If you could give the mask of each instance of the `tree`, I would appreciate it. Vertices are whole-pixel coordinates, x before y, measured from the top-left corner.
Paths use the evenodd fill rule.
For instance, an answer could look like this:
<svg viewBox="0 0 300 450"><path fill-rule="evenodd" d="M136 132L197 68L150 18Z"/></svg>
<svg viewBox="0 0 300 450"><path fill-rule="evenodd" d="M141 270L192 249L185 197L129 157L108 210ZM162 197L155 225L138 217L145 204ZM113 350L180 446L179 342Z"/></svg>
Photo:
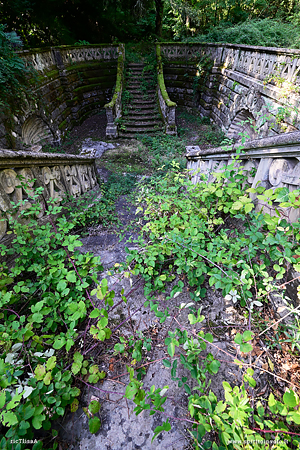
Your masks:
<svg viewBox="0 0 300 450"><path fill-rule="evenodd" d="M157 36L161 38L162 36L163 15L164 13L164 1L162 0L155 0L156 14L156 27L155 31Z"/></svg>

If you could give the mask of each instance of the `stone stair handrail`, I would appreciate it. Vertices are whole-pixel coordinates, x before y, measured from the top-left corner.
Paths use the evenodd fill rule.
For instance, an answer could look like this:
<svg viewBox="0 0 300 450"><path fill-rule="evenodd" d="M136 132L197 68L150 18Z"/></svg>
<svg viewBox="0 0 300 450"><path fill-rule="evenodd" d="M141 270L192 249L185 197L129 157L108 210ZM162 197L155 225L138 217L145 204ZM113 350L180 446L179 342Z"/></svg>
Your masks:
<svg viewBox="0 0 300 450"><path fill-rule="evenodd" d="M177 128L175 120L176 114L176 103L171 101L168 94L165 86L162 61L160 44L156 44L157 68L157 75L158 81L157 88L157 92L160 109L164 124L166 134L171 135L177 135Z"/></svg>
<svg viewBox="0 0 300 450"><path fill-rule="evenodd" d="M114 92L112 99L109 103L105 105L107 119L106 136L108 138L118 138L118 125L117 120L121 118L122 114L122 96L124 81L124 73L125 51L125 44L120 44L118 48L118 56L117 75L116 84Z"/></svg>

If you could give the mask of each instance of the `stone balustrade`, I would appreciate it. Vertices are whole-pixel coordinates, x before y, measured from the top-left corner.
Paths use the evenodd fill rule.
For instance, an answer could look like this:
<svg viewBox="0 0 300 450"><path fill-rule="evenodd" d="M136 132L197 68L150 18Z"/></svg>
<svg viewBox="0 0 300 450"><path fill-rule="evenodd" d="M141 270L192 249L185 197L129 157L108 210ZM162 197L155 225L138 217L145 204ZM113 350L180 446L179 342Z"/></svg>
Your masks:
<svg viewBox="0 0 300 450"><path fill-rule="evenodd" d="M251 122L256 128L255 133L248 127L250 138L271 136L285 132L291 132L300 129L300 99L299 95L300 85L300 50L250 46L245 45L204 43L200 44L167 43L161 45L161 53L165 62L165 82L169 94L177 103L191 107L197 107L202 115L210 117L230 135L236 138L241 130L240 122ZM208 57L212 60L212 66L209 73L204 61Z"/></svg>
<svg viewBox="0 0 300 450"><path fill-rule="evenodd" d="M54 198L56 204L60 204L63 198L68 195L72 198L86 194L88 192L93 193L98 191L98 186L95 169L95 159L90 157L58 154L40 153L39 154L19 151L0 150L0 219L2 214L2 220L0 220L0 239L5 240L7 228L7 221L3 215L7 211L11 210L12 206L27 199L30 194L38 187L43 187L43 192L40 197L41 204ZM42 219L44 215L44 208L42 208L38 218ZM27 204L19 206L24 209Z"/></svg>
<svg viewBox="0 0 300 450"><path fill-rule="evenodd" d="M281 187L286 187L290 191L300 189L300 132L295 132L254 140L246 142L243 146L236 144L233 146L202 150L197 146L191 146L187 147L187 168L191 170L193 183L195 184L201 180L201 175L204 174L208 175L208 182L215 180L214 173L224 170L228 164L232 163L232 157L237 155L237 150L242 151L239 155L239 164L243 169L247 176L248 182L251 187L263 186L267 189L275 189ZM295 222L300 218L300 210L288 209L282 211L284 216ZM262 204L257 202L256 209L260 211ZM255 194L251 197L256 201ZM269 209L265 208L266 212L270 213Z"/></svg>
<svg viewBox="0 0 300 450"><path fill-rule="evenodd" d="M34 49L18 52L19 56L25 59L27 65L31 65L37 72L37 84L33 84L35 91L34 97L29 96L22 112L17 114L13 118L0 119L0 147L21 150L30 150L45 145L57 145L66 134L71 131L74 126L82 123L89 115L97 113L111 98L117 75L117 63L119 54L118 45L110 44L101 44L99 45L75 46L64 46L41 49Z"/></svg>

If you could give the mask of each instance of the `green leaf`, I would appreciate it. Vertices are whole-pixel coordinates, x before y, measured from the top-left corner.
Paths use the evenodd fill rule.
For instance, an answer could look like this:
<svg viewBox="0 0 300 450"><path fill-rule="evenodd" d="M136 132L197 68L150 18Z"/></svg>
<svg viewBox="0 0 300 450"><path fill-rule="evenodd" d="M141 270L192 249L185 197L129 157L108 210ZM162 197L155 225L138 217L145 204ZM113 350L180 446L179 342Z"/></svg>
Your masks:
<svg viewBox="0 0 300 450"><path fill-rule="evenodd" d="M243 207L243 203L241 201L237 201L233 203L232 208L234 210L239 210Z"/></svg>
<svg viewBox="0 0 300 450"><path fill-rule="evenodd" d="M154 435L151 441L152 443L158 434L159 434L163 431L170 431L171 427L170 423L169 425L169 420L168 418L166 422L163 422L162 426L160 426L156 427L154 431Z"/></svg>
<svg viewBox="0 0 300 450"><path fill-rule="evenodd" d="M76 279L76 275L75 271L71 271L67 273L66 278L69 282L74 283L75 283L77 278Z"/></svg>
<svg viewBox="0 0 300 450"><path fill-rule="evenodd" d="M89 429L90 433L94 434L97 433L100 428L101 424L101 422L99 418L98 417L94 417L90 419L89 420Z"/></svg>
<svg viewBox="0 0 300 450"><path fill-rule="evenodd" d="M4 390L2 392L1 390L0 397L0 409L2 409L4 407L6 399L6 394Z"/></svg>
<svg viewBox="0 0 300 450"><path fill-rule="evenodd" d="M253 339L254 335L254 332L250 331L251 330L247 330L243 333L243 337L242 335L244 341L248 341Z"/></svg>
<svg viewBox="0 0 300 450"><path fill-rule="evenodd" d="M90 313L89 317L92 318L96 318L100 316L100 312L98 308L96 308Z"/></svg>
<svg viewBox="0 0 300 450"><path fill-rule="evenodd" d="M56 356L51 356L48 360L46 364L46 367L48 371L49 371L53 370L56 365Z"/></svg>
<svg viewBox="0 0 300 450"><path fill-rule="evenodd" d="M54 342L53 344L53 348L55 349L59 349L63 347L66 342L66 339L63 337L56 337Z"/></svg>
<svg viewBox="0 0 300 450"><path fill-rule="evenodd" d="M133 399L136 394L137 393L139 389L139 385L137 381L135 380L133 380L127 385L125 393L125 397L129 399Z"/></svg>
<svg viewBox="0 0 300 450"><path fill-rule="evenodd" d="M32 420L32 426L36 429L40 429L42 426L42 424L45 419L45 415L43 414L38 414L40 415L35 415Z"/></svg>
<svg viewBox="0 0 300 450"><path fill-rule="evenodd" d="M173 357L175 353L175 344L172 340L171 343L168 345L167 350L170 356Z"/></svg>
<svg viewBox="0 0 300 450"><path fill-rule="evenodd" d="M52 379L51 372L47 372L44 378L44 380L43 380L45 385L50 385L51 379Z"/></svg>
<svg viewBox="0 0 300 450"><path fill-rule="evenodd" d="M34 372L37 380L39 381L43 380L46 373L46 371L45 367L39 364L36 368Z"/></svg>
<svg viewBox="0 0 300 450"><path fill-rule="evenodd" d="M240 349L243 353L247 353L253 350L253 349L252 345L251 345L247 343L244 343L240 345Z"/></svg>
<svg viewBox="0 0 300 450"><path fill-rule="evenodd" d="M59 406L59 407L56 408L56 413L59 415L63 416L64 414L64 408Z"/></svg>
<svg viewBox="0 0 300 450"><path fill-rule="evenodd" d="M243 342L242 335L239 333L237 333L234 339L234 341L236 344L241 345Z"/></svg>
<svg viewBox="0 0 300 450"><path fill-rule="evenodd" d="M245 212L248 214L254 207L255 206L251 203L249 203L245 205Z"/></svg>
<svg viewBox="0 0 300 450"><path fill-rule="evenodd" d="M72 413L76 412L79 406L79 402L78 399L74 399L74 400L70 406L70 409Z"/></svg>
<svg viewBox="0 0 300 450"><path fill-rule="evenodd" d="M17 416L11 411L7 411L9 412L3 412L2 415L2 421L3 425L10 427L18 423L19 422Z"/></svg>
<svg viewBox="0 0 300 450"><path fill-rule="evenodd" d="M171 362L169 360L165 359L162 361L162 362L165 367L170 368L171 366Z"/></svg>
<svg viewBox="0 0 300 450"><path fill-rule="evenodd" d="M291 390L287 390L283 396L283 400L286 405L293 408L293 407L297 406L299 402L299 398L295 392Z"/></svg>
<svg viewBox="0 0 300 450"><path fill-rule="evenodd" d="M215 374L217 373L219 369L221 364L220 363L218 360L215 360L211 362L208 366L208 367L210 371L211 372Z"/></svg>
<svg viewBox="0 0 300 450"><path fill-rule="evenodd" d="M95 400L92 400L88 407L90 412L93 414L95 414L99 412L100 408L101 407L99 402Z"/></svg>

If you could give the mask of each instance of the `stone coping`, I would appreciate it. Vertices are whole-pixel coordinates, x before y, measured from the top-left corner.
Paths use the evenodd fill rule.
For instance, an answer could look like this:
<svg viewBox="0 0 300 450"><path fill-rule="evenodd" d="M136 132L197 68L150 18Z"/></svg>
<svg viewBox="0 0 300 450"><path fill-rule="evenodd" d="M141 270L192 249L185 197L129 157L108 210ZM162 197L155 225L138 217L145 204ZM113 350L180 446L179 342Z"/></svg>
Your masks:
<svg viewBox="0 0 300 450"><path fill-rule="evenodd" d="M256 157L271 156L275 158L291 156L300 158L300 131L294 132L248 141L244 144L236 143L232 145L225 146L203 150L202 150L197 146L192 146L186 147L187 152L185 156L188 160L202 158L222 158L236 152L236 151L242 147L241 151L247 153L241 153L241 158Z"/></svg>
<svg viewBox="0 0 300 450"><path fill-rule="evenodd" d="M247 50L263 52L269 52L279 54L285 53L292 54L300 54L300 49L279 48L275 47L254 46L243 44L220 43L198 42L160 42L161 47L168 46L185 46L190 47L194 46L211 47L222 47L233 48L243 50Z"/></svg>
<svg viewBox="0 0 300 450"><path fill-rule="evenodd" d="M68 45L54 46L39 48L32 48L24 50L20 50L16 52L21 56L23 55L21 54L32 54L48 52L52 50L65 50L80 49L97 48L101 47L102 48L117 47L120 45L118 44L113 44L106 43L102 44L98 44L76 45Z"/></svg>
<svg viewBox="0 0 300 450"><path fill-rule="evenodd" d="M49 153L39 153L20 151L15 151L4 149L0 149L0 168L21 167L33 166L42 165L57 165L90 164L94 164L95 158L87 156L71 155L67 154Z"/></svg>

